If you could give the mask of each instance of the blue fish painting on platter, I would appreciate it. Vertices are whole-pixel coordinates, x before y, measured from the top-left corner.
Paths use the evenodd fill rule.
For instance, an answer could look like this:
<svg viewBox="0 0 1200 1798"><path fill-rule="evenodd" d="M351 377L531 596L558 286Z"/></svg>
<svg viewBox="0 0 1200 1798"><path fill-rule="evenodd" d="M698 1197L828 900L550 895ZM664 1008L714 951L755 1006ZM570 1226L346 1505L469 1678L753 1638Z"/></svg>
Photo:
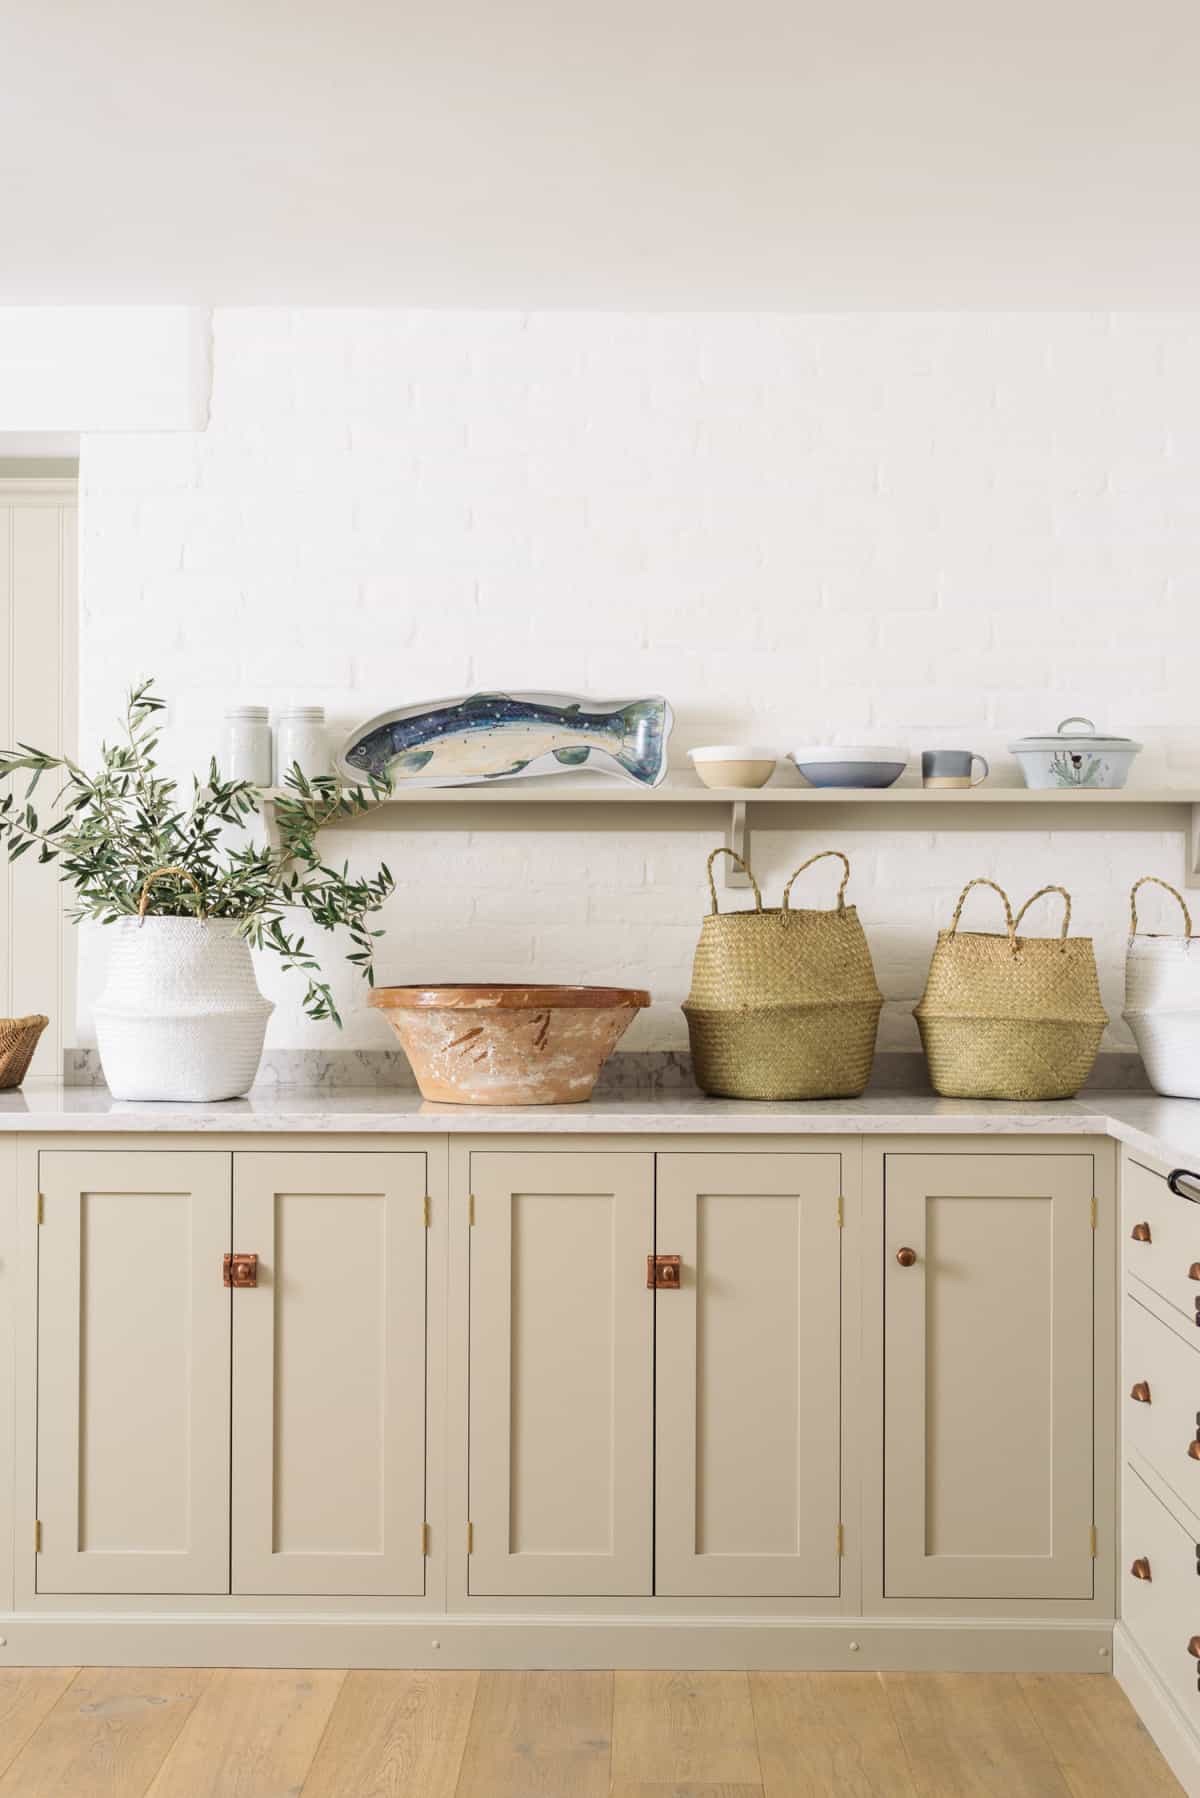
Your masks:
<svg viewBox="0 0 1200 1798"><path fill-rule="evenodd" d="M668 701L659 695L630 701L603 701L550 692L481 692L473 695L398 708L375 717L351 732L339 755L342 774L350 779L387 778L395 788L467 785L507 779L594 769L647 788L659 785L667 773L667 749L674 718Z"/></svg>

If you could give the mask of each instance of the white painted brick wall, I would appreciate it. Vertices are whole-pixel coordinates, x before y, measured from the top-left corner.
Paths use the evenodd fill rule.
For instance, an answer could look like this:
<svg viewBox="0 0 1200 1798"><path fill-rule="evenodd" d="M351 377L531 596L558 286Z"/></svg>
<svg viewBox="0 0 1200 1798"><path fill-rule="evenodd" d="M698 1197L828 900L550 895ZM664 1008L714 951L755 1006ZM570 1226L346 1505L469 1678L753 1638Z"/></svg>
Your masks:
<svg viewBox="0 0 1200 1798"><path fill-rule="evenodd" d="M666 690L679 713L675 753L709 740L883 740L976 747L1003 763L1006 742L1079 710L1148 744L1137 779L1200 777L1196 692L1200 636L1200 319L1182 316L536 316L261 310L216 313L211 421L204 434L85 438L82 457L83 743L106 732L131 678L153 672L172 703L171 754L181 767L204 761L228 701L320 700L343 728L388 705L488 686L542 686L624 696ZM345 835L346 852L365 862L384 853L400 879L380 957L383 978L581 978L645 983L657 1000L626 1046L673 1047L686 1040L679 1010L703 904L709 827L664 830L649 816L555 831L470 808L453 831L444 812ZM827 840L846 849L887 1002L882 1043L913 1045L911 1018L936 928L971 875L995 875L1020 897L1049 880L1072 887L1079 929L1095 933L1108 1008L1118 1011L1128 885L1142 871L1182 878L1183 840L1160 817L1121 832L878 829L843 813L815 831L758 832L754 860L773 901L786 871ZM277 1047L386 1045L388 1033L347 973L337 975L351 1012L345 1037L309 1023L268 964L262 982L278 1003L269 1041ZM89 941L81 981L85 1041L100 959ZM811 877L811 903L828 898L829 878Z"/></svg>

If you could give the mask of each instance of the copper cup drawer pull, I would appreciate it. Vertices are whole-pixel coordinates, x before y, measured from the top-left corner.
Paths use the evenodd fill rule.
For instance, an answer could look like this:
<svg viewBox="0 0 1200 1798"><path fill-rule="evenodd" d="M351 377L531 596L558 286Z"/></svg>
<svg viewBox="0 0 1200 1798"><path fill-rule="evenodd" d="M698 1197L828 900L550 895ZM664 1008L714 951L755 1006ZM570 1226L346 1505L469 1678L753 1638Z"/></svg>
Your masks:
<svg viewBox="0 0 1200 1798"><path fill-rule="evenodd" d="M1187 1450L1189 1457L1200 1462L1200 1438L1196 1438L1190 1442Z"/></svg>
<svg viewBox="0 0 1200 1798"><path fill-rule="evenodd" d="M652 1254L647 1257L647 1288L654 1290L679 1290L681 1286L681 1257L677 1255L660 1255Z"/></svg>
<svg viewBox="0 0 1200 1798"><path fill-rule="evenodd" d="M1200 1659L1200 1635L1195 1635L1189 1641L1187 1645L1187 1651L1193 1658Z"/></svg>
<svg viewBox="0 0 1200 1798"><path fill-rule="evenodd" d="M1148 1244L1152 1242L1151 1228L1149 1222L1139 1222L1134 1225L1131 1231L1132 1240L1142 1243Z"/></svg>
<svg viewBox="0 0 1200 1798"><path fill-rule="evenodd" d="M1145 1381L1136 1381L1130 1391L1130 1398L1136 1402L1147 1404L1152 1403L1149 1383Z"/></svg>
<svg viewBox="0 0 1200 1798"><path fill-rule="evenodd" d="M256 1253L236 1253L223 1255L223 1285L232 1288L253 1288L257 1286L258 1264L258 1257Z"/></svg>
<svg viewBox="0 0 1200 1798"><path fill-rule="evenodd" d="M898 1249L896 1253L896 1260L901 1267L907 1268L913 1266L918 1259L917 1252L910 1247L905 1246Z"/></svg>
<svg viewBox="0 0 1200 1798"><path fill-rule="evenodd" d="M1189 1268L1188 1275L1190 1280L1200 1282L1200 1261L1192 1263Z"/></svg>
<svg viewBox="0 0 1200 1798"><path fill-rule="evenodd" d="M1130 1568L1130 1572L1133 1578L1140 1581L1152 1582L1151 1562L1145 1557L1138 1557L1133 1562Z"/></svg>

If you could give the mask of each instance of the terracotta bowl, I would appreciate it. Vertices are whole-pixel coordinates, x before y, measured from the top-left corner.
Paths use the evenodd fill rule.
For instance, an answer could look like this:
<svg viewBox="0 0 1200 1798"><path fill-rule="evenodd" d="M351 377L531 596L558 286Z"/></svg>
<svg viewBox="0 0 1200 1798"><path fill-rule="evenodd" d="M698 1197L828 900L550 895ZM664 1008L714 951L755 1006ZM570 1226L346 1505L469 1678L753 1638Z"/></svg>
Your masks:
<svg viewBox="0 0 1200 1798"><path fill-rule="evenodd" d="M645 990L610 987L499 984L428 987L394 986L374 989L369 1003L384 1010L412 1065L420 1091L426 1099L463 1104L530 1105L578 1102L590 1098L599 1070L637 1013L651 1001Z"/></svg>

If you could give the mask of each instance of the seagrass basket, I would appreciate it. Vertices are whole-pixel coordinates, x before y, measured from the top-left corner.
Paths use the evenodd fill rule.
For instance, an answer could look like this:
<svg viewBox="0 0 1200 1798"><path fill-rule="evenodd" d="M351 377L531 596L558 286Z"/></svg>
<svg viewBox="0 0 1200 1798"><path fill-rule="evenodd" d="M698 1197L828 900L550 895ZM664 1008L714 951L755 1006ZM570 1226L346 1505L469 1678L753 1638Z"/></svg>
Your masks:
<svg viewBox="0 0 1200 1798"><path fill-rule="evenodd" d="M991 880L970 881L959 897L949 930L939 932L923 997L915 1010L934 1091L944 1096L1024 1100L1066 1099L1077 1093L1093 1067L1107 1018L1101 1002L1092 941L1068 936L1072 902L1063 887L1045 886L1027 900L1014 919L1008 896ZM975 886L989 886L1003 901L1006 925L1005 935L959 931L959 923L966 897ZM1020 936L1019 925L1030 905L1048 893L1059 893L1065 901L1061 935L1053 940Z"/></svg>
<svg viewBox="0 0 1200 1798"><path fill-rule="evenodd" d="M825 851L801 865L787 880L780 909L764 908L760 889L748 865L730 849L716 849L707 861L712 912L704 920L694 960L691 988L683 1009L688 1024L695 1077L702 1090L714 1096L767 1100L858 1096L870 1076L882 996L876 982L868 944L855 908L844 903L850 863L839 851ZM799 910L790 906L791 887L800 873L827 855L841 860L844 870L834 910ZM729 855L746 873L755 896L754 910L720 914L712 866L721 854Z"/></svg>
<svg viewBox="0 0 1200 1798"><path fill-rule="evenodd" d="M1131 889L1130 933L1126 955L1124 1017L1134 1034L1151 1086L1162 1095L1200 1099L1200 936L1193 935L1193 923L1188 906L1178 890L1157 876L1144 876ZM1177 903L1182 914L1183 935L1166 935L1138 932L1137 891L1147 883L1161 886Z"/></svg>
<svg viewBox="0 0 1200 1798"><path fill-rule="evenodd" d="M26 1074L41 1035L49 1021L45 1015L36 1014L16 1019L0 1019L0 1090L11 1090L20 1086Z"/></svg>

